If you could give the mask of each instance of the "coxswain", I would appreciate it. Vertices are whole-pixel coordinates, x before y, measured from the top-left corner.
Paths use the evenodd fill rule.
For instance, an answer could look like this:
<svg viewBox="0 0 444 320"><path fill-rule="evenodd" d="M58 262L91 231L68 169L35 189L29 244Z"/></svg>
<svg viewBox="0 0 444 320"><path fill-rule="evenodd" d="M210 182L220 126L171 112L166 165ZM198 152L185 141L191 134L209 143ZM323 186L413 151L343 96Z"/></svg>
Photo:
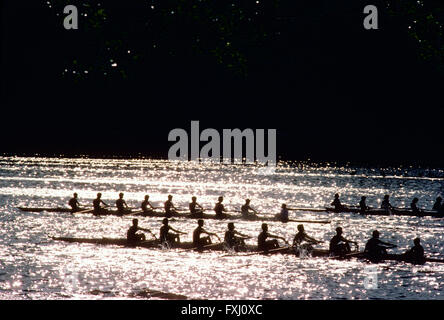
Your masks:
<svg viewBox="0 0 444 320"><path fill-rule="evenodd" d="M410 205L411 210L414 215L418 215L421 214L421 210L417 207L417 202L418 204L419 199L415 197L412 201Z"/></svg>
<svg viewBox="0 0 444 320"><path fill-rule="evenodd" d="M190 215L192 215L196 217L202 217L204 209L203 208L200 204L197 203L197 199L194 195L192 198L192 202L190 203L189 204Z"/></svg>
<svg viewBox="0 0 444 320"><path fill-rule="evenodd" d="M369 209L369 208L366 204L366 197L364 196L362 196L360 201L359 204L360 212L361 214L365 214Z"/></svg>
<svg viewBox="0 0 444 320"><path fill-rule="evenodd" d="M180 239L179 234L187 234L185 233L175 229L170 226L169 227L169 222L168 218L164 218L162 222L163 225L160 229L160 238L161 243L166 244L170 246L174 245L176 243L180 243ZM169 231L173 231L174 232L169 232Z"/></svg>
<svg viewBox="0 0 444 320"><path fill-rule="evenodd" d="M246 200L245 204L241 207L241 213L243 218L250 218L255 216L258 214L257 211L252 208L251 209L250 203L250 199L246 199ZM252 212L249 211L251 210Z"/></svg>
<svg viewBox="0 0 444 320"><path fill-rule="evenodd" d="M108 211L104 208L107 207L109 206L101 200L102 193L99 193L97 194L97 198L93 200L93 214L96 215L101 215L108 214ZM104 207L101 206L103 203Z"/></svg>
<svg viewBox="0 0 444 320"><path fill-rule="evenodd" d="M406 251L404 254L405 259L409 262L416 264L423 264L427 261L424 255L424 249L421 245L420 243L420 239L419 237L414 239L414 245L411 249Z"/></svg>
<svg viewBox="0 0 444 320"><path fill-rule="evenodd" d="M258 251L264 251L266 252L272 249L274 249L279 248L279 244L277 239L280 239L287 243L288 243L285 239L285 238L275 235L269 234L268 231L268 224L264 223L262 225L262 232L259 234L258 239ZM267 240L267 238L273 238L273 240Z"/></svg>
<svg viewBox="0 0 444 320"><path fill-rule="evenodd" d="M178 213L177 210L174 205L172 201L173 197L172 195L168 195L168 199L164 204L165 214L168 218L173 216L174 215Z"/></svg>
<svg viewBox="0 0 444 320"><path fill-rule="evenodd" d="M335 212L341 212L343 209L344 208L340 201L339 196L340 195L336 193L334 196L334 199L332 203L330 204L335 207L334 208Z"/></svg>
<svg viewBox="0 0 444 320"><path fill-rule="evenodd" d="M72 213L76 212L81 211L80 204L78 200L78 195L79 194L75 193L73 194L73 198L70 199L68 203L71 208L72 208L71 213Z"/></svg>
<svg viewBox="0 0 444 320"><path fill-rule="evenodd" d="M370 261L375 262L382 261L387 254L387 253L386 249L393 248L397 247L396 246L396 245L384 242L379 239L379 235L380 235L379 231L375 230L374 230L372 234L372 238L367 241L364 252L366 256Z"/></svg>
<svg viewBox="0 0 444 320"><path fill-rule="evenodd" d="M137 233L138 230L143 231L151 233L155 238L155 235L148 229L142 228L138 226L138 219L133 219L132 222L132 226L128 229L127 234L127 241L132 243L136 242L145 241L146 239L145 234L141 233Z"/></svg>
<svg viewBox="0 0 444 320"><path fill-rule="evenodd" d="M223 198L221 195L218 199L218 201L215 205L214 210L217 218L223 219L226 218L227 214L225 213L226 211L223 204L222 205L223 199Z"/></svg>
<svg viewBox="0 0 444 320"><path fill-rule="evenodd" d="M329 250L331 255L342 256L351 252L350 245L348 244L352 243L356 245L357 245L357 242L346 239L342 236L343 232L342 228L337 226L336 230L336 234L330 241Z"/></svg>
<svg viewBox="0 0 444 320"><path fill-rule="evenodd" d="M215 236L220 240L217 234L206 231L203 227L204 223L204 219L199 219L198 222L198 227L194 230L193 235L193 246L198 249L202 249L205 245L208 245L212 243L210 235L211 236ZM206 234L209 236L202 237L201 238L201 234Z"/></svg>
<svg viewBox="0 0 444 320"><path fill-rule="evenodd" d="M152 214L154 211L155 207L150 203L149 199L149 195L145 195L144 201L141 204L141 208L144 214Z"/></svg>
<svg viewBox="0 0 444 320"><path fill-rule="evenodd" d="M128 206L125 200L123 199L124 195L123 193L119 193L119 199L117 199L115 203L117 208L117 213L120 215L128 214L131 211Z"/></svg>
<svg viewBox="0 0 444 320"><path fill-rule="evenodd" d="M230 248L235 249L233 250L238 251L244 248L245 248L245 242L244 240L252 238L239 232L235 230L235 228L234 223L230 222L229 224L228 222L228 230L225 232L224 241L227 247Z"/></svg>

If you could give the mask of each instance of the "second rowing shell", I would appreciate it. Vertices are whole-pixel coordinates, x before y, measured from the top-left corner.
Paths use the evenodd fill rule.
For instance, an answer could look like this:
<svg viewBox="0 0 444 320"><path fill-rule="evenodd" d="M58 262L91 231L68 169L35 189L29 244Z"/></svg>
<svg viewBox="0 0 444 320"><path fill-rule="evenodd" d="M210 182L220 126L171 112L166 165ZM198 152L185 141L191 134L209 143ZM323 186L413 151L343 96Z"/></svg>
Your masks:
<svg viewBox="0 0 444 320"><path fill-rule="evenodd" d="M171 216L172 217L194 219L203 219L226 220L240 220L253 221L286 222L309 223L313 223L328 224L332 222L329 220L305 220L289 219L288 221L284 221L276 217L260 217L254 216L248 217L244 217L240 215L224 214L223 218L215 216L217 215L204 213L197 215L176 213ZM44 212L71 213L72 210L69 208L34 208L18 207L19 210L26 212ZM150 217L161 218L166 217L165 212L161 212L155 211L147 213L140 211L134 211L123 214L126 216L137 216ZM121 216L123 215L115 211L111 210L107 210L103 213L99 214L104 216L108 215ZM92 214L92 212L87 212L88 214Z"/></svg>
<svg viewBox="0 0 444 320"><path fill-rule="evenodd" d="M53 240L62 241L73 243L85 243L101 245L114 245L130 247L142 247L152 249L170 249L161 245L159 240L154 240L142 241L134 243L129 242L124 238L82 238L60 237L52 237ZM179 243L175 243L173 248L200 251L210 251L233 252L233 250L228 249L224 243L219 243L207 245L201 248L195 248L192 242L183 242ZM353 252L344 256L331 256L329 250L323 249L313 249L310 253L310 257L320 257L340 259L354 258L366 259L364 252ZM264 251L259 251L256 246L248 245L240 252L252 254L286 254L297 255L291 247L284 247L270 250L266 252ZM388 254L378 262L388 260L411 263L416 263L406 258L403 254ZM426 258L420 263L415 264L421 264L428 262L444 263L444 259Z"/></svg>

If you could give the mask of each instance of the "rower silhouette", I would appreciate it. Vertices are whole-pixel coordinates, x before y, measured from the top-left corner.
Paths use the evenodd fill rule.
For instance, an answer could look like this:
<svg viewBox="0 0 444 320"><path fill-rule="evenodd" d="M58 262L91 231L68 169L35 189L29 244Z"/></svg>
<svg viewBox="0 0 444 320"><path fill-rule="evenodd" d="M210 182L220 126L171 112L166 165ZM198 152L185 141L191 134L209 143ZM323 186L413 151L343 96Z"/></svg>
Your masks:
<svg viewBox="0 0 444 320"><path fill-rule="evenodd" d="M155 208L150 202L149 199L149 195L145 195L144 201L141 204L141 208L143 212L143 214L148 215L153 213Z"/></svg>
<svg viewBox="0 0 444 320"><path fill-rule="evenodd" d="M412 201L410 205L411 211L412 209L412 214L417 215L421 215L422 211L419 209L417 205L419 200L416 196Z"/></svg>
<svg viewBox="0 0 444 320"><path fill-rule="evenodd" d="M392 214L394 207L390 204L389 195L385 195L381 204L381 209L383 209L385 210L387 214Z"/></svg>
<svg viewBox="0 0 444 320"><path fill-rule="evenodd" d="M102 194L98 192L97 197L97 198L93 200L93 214L96 215L103 215L108 214L108 212L105 208L101 206L102 204L106 207L108 207L108 205L102 200L101 199Z"/></svg>
<svg viewBox="0 0 444 320"><path fill-rule="evenodd" d="M152 234L151 230L139 227L138 224L138 219L133 219L132 222L132 226L128 229L127 234L127 241L130 243L135 243L143 241L147 240L145 234L141 233L137 233L139 230L148 232Z"/></svg>
<svg viewBox="0 0 444 320"><path fill-rule="evenodd" d="M174 205L172 201L173 197L172 195L168 195L168 200L164 203L165 215L168 218L172 217L173 215L178 214L177 210Z"/></svg>
<svg viewBox="0 0 444 320"><path fill-rule="evenodd" d="M163 225L160 229L160 238L159 238L162 244L166 244L170 247L177 243L180 243L180 238L179 234L187 234L187 233L177 230L170 226L168 218L164 218L162 222ZM173 231L174 232L169 232L169 231Z"/></svg>
<svg viewBox="0 0 444 320"><path fill-rule="evenodd" d="M223 204L222 205L223 199L223 198L221 195L218 199L218 201L215 205L214 209L216 216L216 218L222 219L226 218L227 214L225 214L226 211Z"/></svg>
<svg viewBox="0 0 444 320"><path fill-rule="evenodd" d="M284 223L289 221L289 211L286 204L284 202L281 207L281 211L279 215L279 220Z"/></svg>
<svg viewBox="0 0 444 320"><path fill-rule="evenodd" d="M245 240L250 238L252 238L239 232L235 230L235 228L234 223L231 222L227 225L228 229L225 233L224 240L225 243L228 248L233 249L237 252L238 251L245 250L246 246L245 244Z"/></svg>
<svg viewBox="0 0 444 320"><path fill-rule="evenodd" d="M423 264L427 261L424 255L424 249L421 245L420 242L420 238L418 237L413 240L414 244L414 246L410 249L405 252L404 255L405 260L411 263L416 264Z"/></svg>
<svg viewBox="0 0 444 320"><path fill-rule="evenodd" d="M384 259L387 255L387 249L397 247L396 245L381 241L379 238L380 234L378 230L374 230L372 234L372 238L367 241L364 252L367 259L368 259L372 262L379 262L384 260Z"/></svg>
<svg viewBox="0 0 444 320"><path fill-rule="evenodd" d="M254 217L258 214L257 211L252 208L251 209L250 203L250 199L246 199L245 202L245 204L241 207L241 211L242 217L246 219ZM249 211L251 210L252 212Z"/></svg>
<svg viewBox="0 0 444 320"><path fill-rule="evenodd" d="M189 204L190 215L191 215L194 217L202 217L204 209L203 208L200 204L197 203L197 199L194 195L192 198L192 202L190 203Z"/></svg>
<svg viewBox="0 0 444 320"><path fill-rule="evenodd" d="M334 211L338 213L339 212L341 212L344 208L339 198L339 194L337 192L334 196L334 199L331 205L334 206Z"/></svg>
<svg viewBox="0 0 444 320"><path fill-rule="evenodd" d="M435 211L439 212L443 207L442 203L442 199L439 195L439 197L437 197L435 202L432 208L433 211Z"/></svg>
<svg viewBox="0 0 444 320"><path fill-rule="evenodd" d="M347 254L351 253L350 243L357 245L357 242L350 240L347 239L342 236L343 232L342 228L337 226L336 230L336 234L330 241L329 249L330 253L331 254L337 256L343 256Z"/></svg>
<svg viewBox="0 0 444 320"><path fill-rule="evenodd" d="M195 248L200 249L201 249L206 245L212 244L211 238L210 236L214 236L218 237L217 234L206 231L203 227L204 223L204 219L199 219L198 222L198 227L194 230L193 235L193 244ZM202 237L201 238L201 234L207 234L208 236Z"/></svg>
<svg viewBox="0 0 444 320"><path fill-rule="evenodd" d="M80 204L78 200L78 195L79 194L75 193L73 194L73 198L70 199L68 203L72 210L71 209L71 213L77 212L83 210L80 208Z"/></svg>
<svg viewBox="0 0 444 320"><path fill-rule="evenodd" d="M305 231L304 226L301 224L297 226L298 232L295 236L293 240L293 247L295 251L295 252L298 256L302 254L303 253L311 253L313 250L313 246L311 245L315 244L322 243L322 241L319 241L307 235Z"/></svg>
<svg viewBox="0 0 444 320"><path fill-rule="evenodd" d="M124 195L123 193L119 193L119 199L116 200L117 214L121 216L130 212L130 210L125 200L123 199Z"/></svg>
<svg viewBox="0 0 444 320"><path fill-rule="evenodd" d="M365 214L369 209L369 208L366 204L366 197L364 196L362 196L360 202L359 201L360 214Z"/></svg>
<svg viewBox="0 0 444 320"><path fill-rule="evenodd" d="M263 223L261 229L262 227L262 232L259 234L258 239L258 251L262 251L266 252L272 249L274 249L279 248L279 244L277 239L280 239L286 242L285 238L275 235L268 233L268 224L264 223ZM266 240L269 238L273 238L273 240Z"/></svg>

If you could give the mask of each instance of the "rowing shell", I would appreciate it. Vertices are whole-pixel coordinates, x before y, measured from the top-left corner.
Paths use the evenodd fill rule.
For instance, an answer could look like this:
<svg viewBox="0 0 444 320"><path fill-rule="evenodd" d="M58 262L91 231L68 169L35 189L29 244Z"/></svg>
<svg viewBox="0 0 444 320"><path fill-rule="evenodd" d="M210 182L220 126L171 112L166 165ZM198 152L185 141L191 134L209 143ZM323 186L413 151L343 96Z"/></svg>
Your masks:
<svg viewBox="0 0 444 320"><path fill-rule="evenodd" d="M419 216L419 217L423 216L444 217L444 215L440 214L436 211L430 210L421 210L420 213L415 213L411 210L405 209L393 209L389 211L382 209L370 209L362 213L364 215L373 215L388 216L392 215L405 216ZM332 207L325 207L325 211L329 212L342 213L361 213L361 210L358 208L349 208L345 207L343 210L337 211Z"/></svg>
<svg viewBox="0 0 444 320"><path fill-rule="evenodd" d="M221 217L219 217L213 214L208 214L204 213L196 215L190 214L175 213L170 216L173 217L193 219L203 219L226 220L242 220L251 221L286 222L309 223L329 224L332 221L328 220L305 220L289 219L284 221L276 217L259 217L255 216L245 217L239 215L225 214ZM62 213L71 212L72 210L68 208L30 208L18 207L19 210L27 212L57 212ZM150 211L151 212L136 211L132 212L130 211L124 214L123 215L130 216L134 215L135 216L152 217L161 218L166 217L166 212ZM119 212L111 210L102 210L104 211L98 215L103 216L110 215L119 216L123 216ZM87 213L92 214L92 212L78 212L81 213Z"/></svg>
<svg viewBox="0 0 444 320"><path fill-rule="evenodd" d="M129 247L140 247L152 249L166 249L175 248L199 251L213 251L232 252L233 250L228 248L224 243L219 243L207 245L201 248L196 248L192 242L184 242L172 244L172 247L167 247L162 245L159 240L151 240L136 242L129 242L124 238L82 238L60 237L52 237L53 240L75 243L84 243L102 245L113 245ZM308 255L312 257L325 257L339 259L346 259L354 257L360 259L366 259L366 256L364 252L353 252L344 256L331 256L329 250L323 249L312 249ZM293 247L283 247L266 251L259 251L256 246L247 245L240 251L245 252L249 252L252 254L284 254L297 255ZM397 261L410 263L414 263L414 261L409 260L404 254L389 254L379 261ZM444 259L429 258L425 258L422 263L415 263L418 264L422 264L428 262L444 263Z"/></svg>

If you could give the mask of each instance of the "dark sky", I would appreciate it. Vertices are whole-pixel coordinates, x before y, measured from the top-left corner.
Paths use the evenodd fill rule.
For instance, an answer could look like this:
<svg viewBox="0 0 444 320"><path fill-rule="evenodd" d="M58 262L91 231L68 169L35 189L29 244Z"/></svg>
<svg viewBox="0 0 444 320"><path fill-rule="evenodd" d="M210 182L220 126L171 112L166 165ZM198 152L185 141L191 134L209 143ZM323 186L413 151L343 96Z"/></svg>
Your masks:
<svg viewBox="0 0 444 320"><path fill-rule="evenodd" d="M443 76L434 65L420 60L416 43L396 21L381 13L379 31L365 31L362 26L362 2L339 1L329 5L323 19L316 21L308 13L317 11L316 2L310 2L310 11L292 6L283 9L278 28L282 34L266 46L255 48L255 54L249 56L249 76L240 80L204 58L160 57L155 71L150 63L144 63L126 80L98 78L93 81L77 83L63 80L61 74L71 49L66 39L74 39L77 46L82 44L79 35L74 35L54 24L50 11L40 5L21 2L12 5L10 0L2 9L1 66L2 95L0 100L2 116L0 152L33 153L52 153L104 155L141 154L147 156L166 157L170 143L167 139L169 130L177 127L189 130L191 120L199 120L202 128L275 128L278 132L277 147L279 156L289 159L302 160L306 159L352 161L376 163L409 163L442 165L444 161L444 131ZM87 53L89 43L80 48Z"/></svg>

